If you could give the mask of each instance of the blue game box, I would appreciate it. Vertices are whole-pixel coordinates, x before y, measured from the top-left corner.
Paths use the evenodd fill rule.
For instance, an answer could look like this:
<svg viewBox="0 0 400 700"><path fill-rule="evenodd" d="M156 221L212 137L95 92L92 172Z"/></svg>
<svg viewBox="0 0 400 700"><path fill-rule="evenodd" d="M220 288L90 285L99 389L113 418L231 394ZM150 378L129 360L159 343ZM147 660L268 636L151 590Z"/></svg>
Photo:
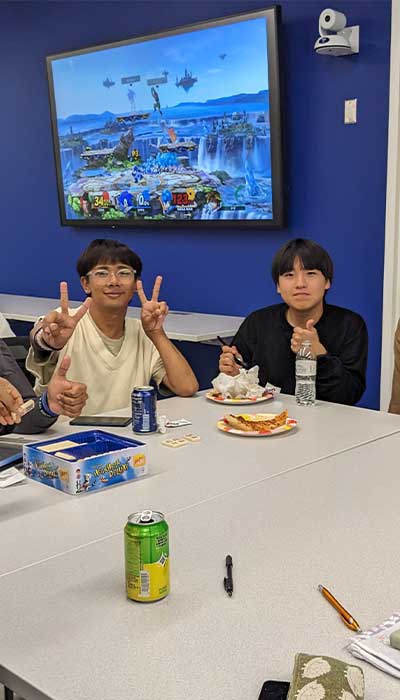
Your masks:
<svg viewBox="0 0 400 700"><path fill-rule="evenodd" d="M103 488L140 477L147 473L147 446L140 441L99 430L92 430L67 435L23 446L23 462L26 476L45 484L74 495Z"/></svg>

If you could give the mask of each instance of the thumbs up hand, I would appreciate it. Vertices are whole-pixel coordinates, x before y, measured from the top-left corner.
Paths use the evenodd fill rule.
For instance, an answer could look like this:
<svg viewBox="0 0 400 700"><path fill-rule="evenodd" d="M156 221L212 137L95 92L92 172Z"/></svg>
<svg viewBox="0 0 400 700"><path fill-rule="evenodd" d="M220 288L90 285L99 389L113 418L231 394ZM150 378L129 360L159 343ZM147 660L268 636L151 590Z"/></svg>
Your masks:
<svg viewBox="0 0 400 700"><path fill-rule="evenodd" d="M316 356L327 354L326 348L320 343L318 333L314 326L315 322L312 318L306 321L306 326L305 328L298 326L294 327L291 342L291 350L295 353L297 353L301 345L305 341L310 341L313 354Z"/></svg>
<svg viewBox="0 0 400 700"><path fill-rule="evenodd" d="M306 323L306 330L311 332L316 329L314 329L314 323L315 323L313 319L308 319Z"/></svg>
<svg viewBox="0 0 400 700"><path fill-rule="evenodd" d="M59 367L54 373L47 390L47 399L50 410L57 414L72 417L78 417L85 406L88 397L86 385L78 382L74 382L67 379L66 375L71 363L70 357L66 356L63 359Z"/></svg>

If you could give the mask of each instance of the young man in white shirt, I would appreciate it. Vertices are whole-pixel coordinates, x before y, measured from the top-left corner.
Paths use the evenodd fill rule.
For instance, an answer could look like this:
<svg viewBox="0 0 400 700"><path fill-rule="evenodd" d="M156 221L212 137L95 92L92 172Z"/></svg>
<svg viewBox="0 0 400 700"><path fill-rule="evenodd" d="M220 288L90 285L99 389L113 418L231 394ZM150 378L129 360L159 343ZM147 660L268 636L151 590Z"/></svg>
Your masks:
<svg viewBox="0 0 400 700"><path fill-rule="evenodd" d="M105 239L97 239L91 243L78 260L77 269L87 300L77 311L69 309L67 284L63 281L60 286L61 296L60 310L51 312L36 324L31 335L32 346L27 359L27 368L38 378L34 389L38 393L44 391L55 369L67 354L71 359L69 375L73 380L86 383L89 398L82 414L89 415L126 407L130 402L132 387L149 383L151 378L181 396L192 396L198 389L197 380L186 360L168 338L163 329L163 323L168 312L167 303L158 299L162 278L157 276L151 299L146 298L140 278L142 267L141 259L127 246L117 241ZM126 310L136 290L142 303L141 320L126 318Z"/></svg>

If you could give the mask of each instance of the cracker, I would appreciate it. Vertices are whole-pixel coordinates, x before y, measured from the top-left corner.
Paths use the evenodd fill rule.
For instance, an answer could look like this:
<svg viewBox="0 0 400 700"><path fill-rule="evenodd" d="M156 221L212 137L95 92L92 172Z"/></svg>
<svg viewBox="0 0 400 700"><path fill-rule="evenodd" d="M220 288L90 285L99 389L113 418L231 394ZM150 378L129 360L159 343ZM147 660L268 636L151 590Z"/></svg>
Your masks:
<svg viewBox="0 0 400 700"><path fill-rule="evenodd" d="M162 444L168 447L175 448L181 447L188 444L187 440L183 438L171 438L166 440L162 441Z"/></svg>
<svg viewBox="0 0 400 700"><path fill-rule="evenodd" d="M54 455L55 457L59 457L66 460L71 461L76 461L76 457L75 457L72 455L61 451L57 451Z"/></svg>
<svg viewBox="0 0 400 700"><path fill-rule="evenodd" d="M18 412L21 417L25 415L35 407L35 403L33 399L29 399L18 408Z"/></svg>
<svg viewBox="0 0 400 700"><path fill-rule="evenodd" d="M80 443L75 442L71 440L64 440L58 442L49 444L47 445L43 445L40 447L41 451L49 453L55 452L60 450L64 450L68 448L78 446Z"/></svg>
<svg viewBox="0 0 400 700"><path fill-rule="evenodd" d="M198 435L191 433L184 435L184 439L190 442L199 442L201 438Z"/></svg>

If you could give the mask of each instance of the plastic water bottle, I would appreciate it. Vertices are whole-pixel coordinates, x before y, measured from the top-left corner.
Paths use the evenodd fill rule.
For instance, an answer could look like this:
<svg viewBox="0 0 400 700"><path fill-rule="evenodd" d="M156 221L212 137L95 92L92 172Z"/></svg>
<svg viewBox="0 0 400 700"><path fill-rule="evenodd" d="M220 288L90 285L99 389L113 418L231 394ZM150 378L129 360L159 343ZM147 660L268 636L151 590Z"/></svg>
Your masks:
<svg viewBox="0 0 400 700"><path fill-rule="evenodd" d="M297 352L295 365L296 379L295 395L297 404L310 406L315 404L316 384L316 357L313 353L311 347L311 341L304 341Z"/></svg>

